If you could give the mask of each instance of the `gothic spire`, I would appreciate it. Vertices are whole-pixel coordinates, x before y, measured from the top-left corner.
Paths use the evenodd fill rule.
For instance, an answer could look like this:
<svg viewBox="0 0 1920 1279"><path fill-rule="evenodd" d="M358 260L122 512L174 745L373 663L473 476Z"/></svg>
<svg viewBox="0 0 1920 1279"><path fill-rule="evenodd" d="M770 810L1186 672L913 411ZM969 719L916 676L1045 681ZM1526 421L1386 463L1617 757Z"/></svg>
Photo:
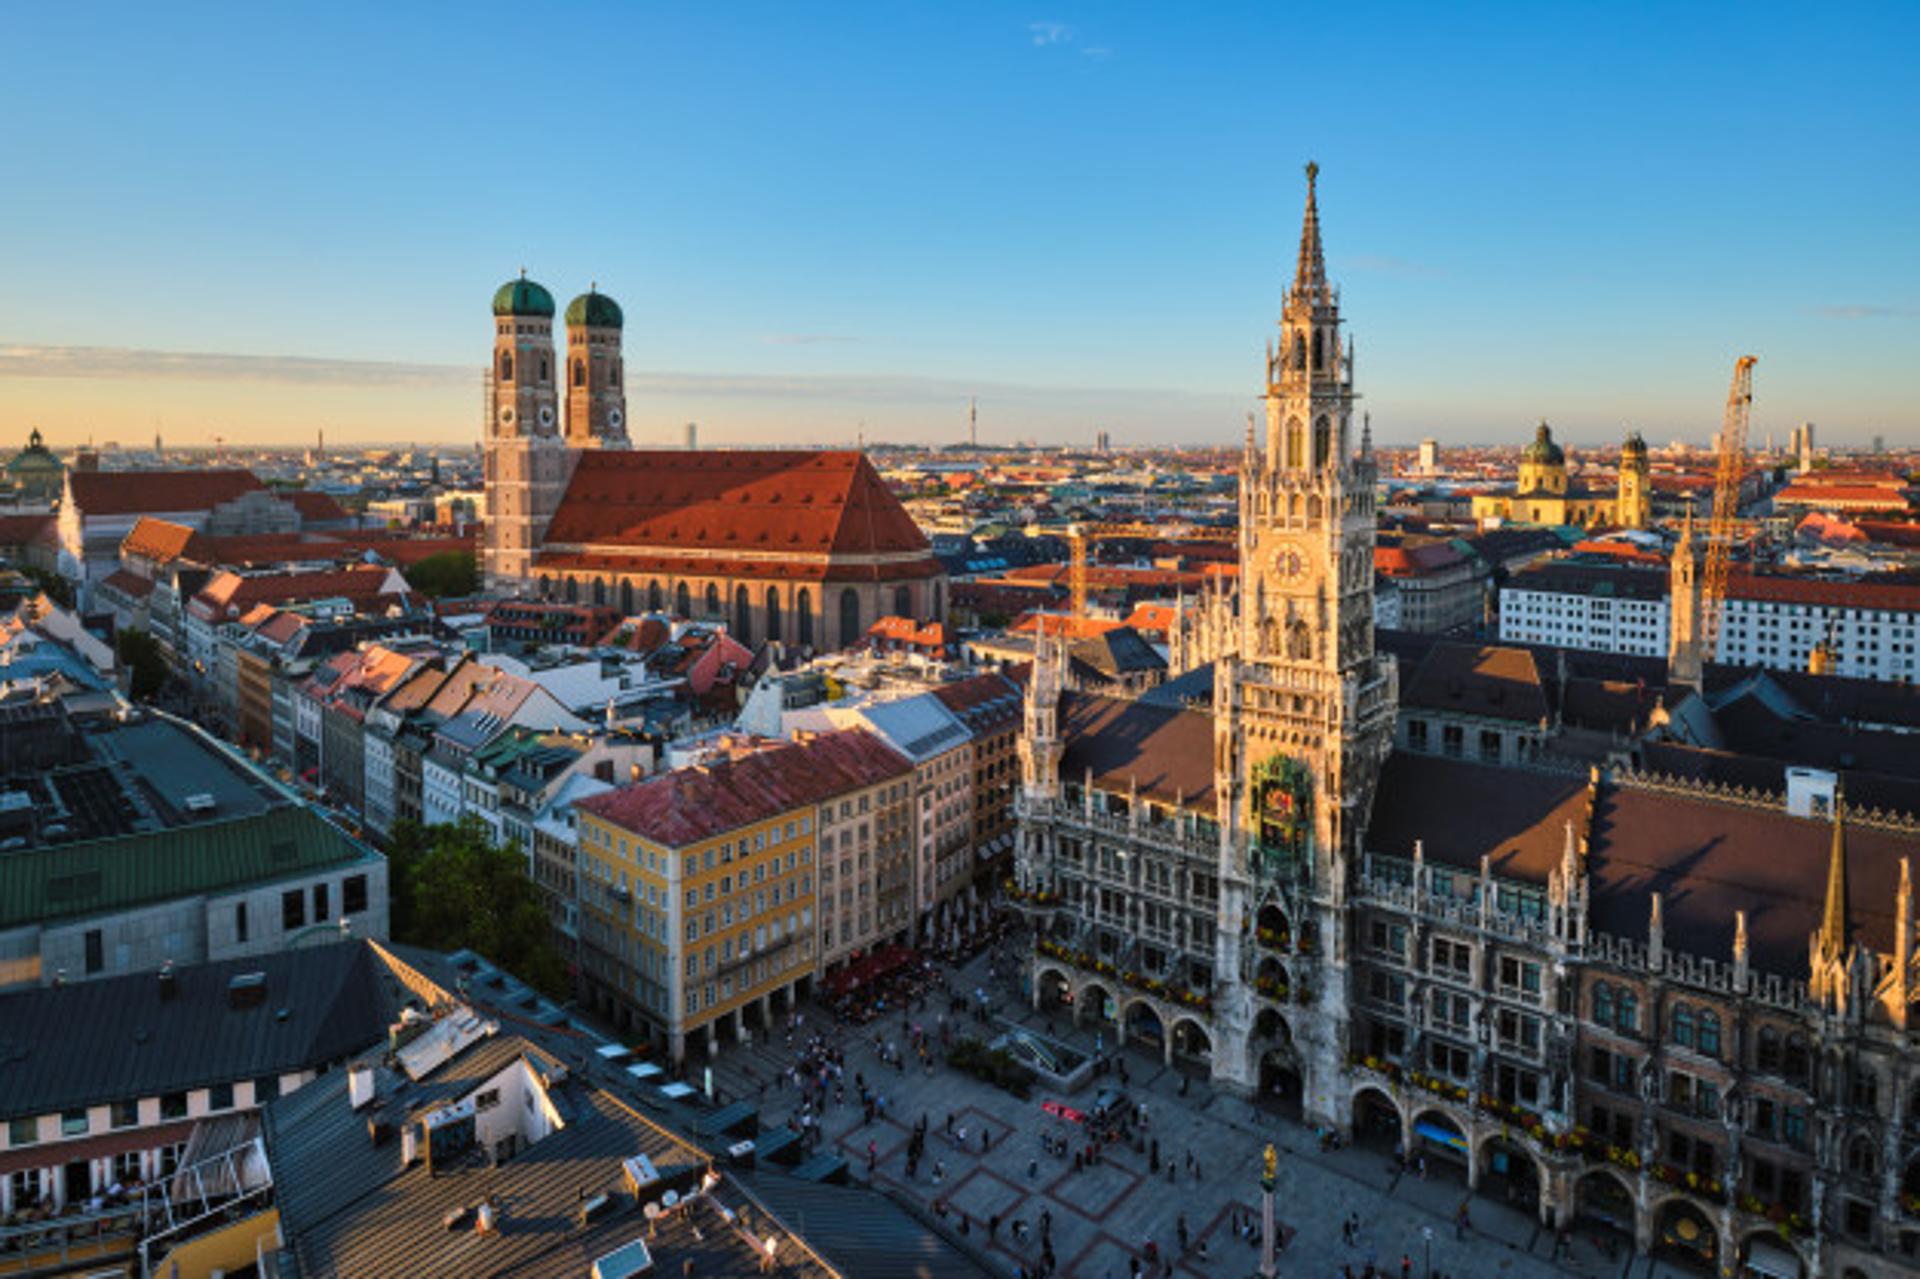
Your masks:
<svg viewBox="0 0 1920 1279"><path fill-rule="evenodd" d="M1837 787L1833 805L1832 839L1824 909L1819 941L1819 951L1822 958L1831 961L1843 960L1848 945L1850 926L1847 896L1846 854L1844 837L1843 796Z"/></svg>
<svg viewBox="0 0 1920 1279"><path fill-rule="evenodd" d="M1326 273L1318 218L1316 193L1317 163L1310 161L1305 167L1308 183L1308 188L1294 288L1295 295L1304 300L1315 300L1323 294L1326 288Z"/></svg>

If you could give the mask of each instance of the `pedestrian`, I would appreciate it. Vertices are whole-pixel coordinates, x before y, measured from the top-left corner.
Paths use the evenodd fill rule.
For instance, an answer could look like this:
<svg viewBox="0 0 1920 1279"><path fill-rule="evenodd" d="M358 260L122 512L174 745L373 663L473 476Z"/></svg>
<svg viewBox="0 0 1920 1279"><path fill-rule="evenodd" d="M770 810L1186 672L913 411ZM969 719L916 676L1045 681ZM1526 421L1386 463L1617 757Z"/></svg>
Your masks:
<svg viewBox="0 0 1920 1279"><path fill-rule="evenodd" d="M1030 1159L1028 1172L1030 1180L1037 1180L1038 1170L1037 1159Z"/></svg>
<svg viewBox="0 0 1920 1279"><path fill-rule="evenodd" d="M1463 1199L1456 1213L1455 1222L1456 1240L1462 1240L1471 1224L1467 1203Z"/></svg>
<svg viewBox="0 0 1920 1279"><path fill-rule="evenodd" d="M1411 1279L1411 1275L1412 1265L1410 1255L1404 1254L1400 1265L1401 1279Z"/></svg>
<svg viewBox="0 0 1920 1279"><path fill-rule="evenodd" d="M1176 1232L1181 1252L1185 1253L1189 1248L1189 1229L1186 1216L1182 1213L1177 1216L1176 1223Z"/></svg>

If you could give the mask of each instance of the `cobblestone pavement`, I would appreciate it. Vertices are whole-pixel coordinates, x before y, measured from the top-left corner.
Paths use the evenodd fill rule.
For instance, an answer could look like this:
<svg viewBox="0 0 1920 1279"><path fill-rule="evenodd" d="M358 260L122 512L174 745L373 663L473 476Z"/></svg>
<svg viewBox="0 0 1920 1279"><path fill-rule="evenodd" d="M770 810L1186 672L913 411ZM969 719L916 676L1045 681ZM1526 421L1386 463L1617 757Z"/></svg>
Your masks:
<svg viewBox="0 0 1920 1279"><path fill-rule="evenodd" d="M1052 1095L1037 1089L1027 1102L936 1064L930 1072L884 1066L873 1049L875 1031L904 1045L901 1016L890 1014L871 1025L842 1031L848 1102L829 1106L821 1122L827 1142L844 1154L856 1177L865 1177L869 1142L877 1153L873 1178L929 1205L943 1197L950 1210L947 1221L1011 1273L1038 1262L1040 1216L1050 1212L1054 1249L1063 1279L1126 1279L1151 1238L1176 1275L1207 1279L1256 1274L1258 1248L1234 1234L1235 1221L1258 1220L1260 1152L1271 1141L1280 1155L1276 1215L1288 1240L1277 1267L1286 1279L1338 1279L1345 1265L1359 1272L1370 1259L1389 1275L1442 1275L1463 1279L1581 1276L1585 1279L1666 1279L1691 1274L1620 1249L1611 1255L1584 1232L1575 1238L1571 1257L1554 1258L1554 1236L1529 1214L1467 1191L1461 1178L1435 1172L1427 1179L1399 1173L1387 1152L1355 1147L1322 1153L1312 1131L1243 1100L1215 1093L1196 1077L1182 1097L1183 1073L1152 1054L1128 1050L1129 1099L1148 1106L1148 1136L1159 1141L1162 1172L1148 1170L1152 1151L1116 1150L1087 1172L1042 1151L1042 1134L1078 1131L1039 1108ZM781 1033L771 1039L722 1048L713 1064L716 1084L731 1096L761 1096L763 1125L779 1125L796 1109L797 1093L775 1081L793 1057ZM1004 980L990 989L994 1015L1046 1030L1045 1024ZM927 1150L912 1181L903 1166L910 1131L924 1114L930 1123ZM884 1099L884 1114L865 1125L852 1083L859 1071ZM957 992L988 986L984 956L954 979ZM1094 1036L1057 1020L1057 1037L1091 1050ZM1453 1215L1467 1200L1472 1226L1457 1239ZM1062 1102L1086 1108L1103 1077ZM944 1003L911 1016L931 1031ZM1358 1241L1347 1244L1342 1227L1351 1215L1361 1222ZM964 1144L946 1135L948 1114L968 1134ZM824 1022L804 1009L800 1040ZM1177 1222L1188 1223L1190 1248L1179 1252ZM981 1133L991 1133L991 1149L981 1151Z"/></svg>

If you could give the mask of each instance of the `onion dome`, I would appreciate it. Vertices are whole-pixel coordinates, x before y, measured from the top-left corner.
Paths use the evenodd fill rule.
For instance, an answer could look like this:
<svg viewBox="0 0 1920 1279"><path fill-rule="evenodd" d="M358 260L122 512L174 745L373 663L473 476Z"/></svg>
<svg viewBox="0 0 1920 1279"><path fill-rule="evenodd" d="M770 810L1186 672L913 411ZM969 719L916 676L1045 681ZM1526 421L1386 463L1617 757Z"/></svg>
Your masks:
<svg viewBox="0 0 1920 1279"><path fill-rule="evenodd" d="M1537 429L1535 439L1525 450L1522 456L1524 462L1542 465L1564 465L1565 459L1564 450L1553 441L1550 426L1542 419Z"/></svg>
<svg viewBox="0 0 1920 1279"><path fill-rule="evenodd" d="M1624 441L1621 452L1623 457L1643 458L1647 457L1647 447L1640 433L1636 430L1630 432Z"/></svg>
<svg viewBox="0 0 1920 1279"><path fill-rule="evenodd" d="M608 296L600 294L594 288L570 301L565 313L565 323L571 327L581 326L620 329L623 325L623 313L617 303Z"/></svg>
<svg viewBox="0 0 1920 1279"><path fill-rule="evenodd" d="M528 279L523 271L520 277L504 284L495 292L492 307L495 317L522 316L551 318L555 313L555 305L551 294L542 285Z"/></svg>

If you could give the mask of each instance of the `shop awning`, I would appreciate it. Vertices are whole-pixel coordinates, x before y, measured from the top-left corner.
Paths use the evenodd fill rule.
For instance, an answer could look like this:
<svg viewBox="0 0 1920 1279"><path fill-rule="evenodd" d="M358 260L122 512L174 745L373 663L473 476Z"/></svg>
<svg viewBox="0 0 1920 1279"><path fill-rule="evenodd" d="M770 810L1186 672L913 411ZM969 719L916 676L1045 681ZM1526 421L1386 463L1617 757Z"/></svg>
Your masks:
<svg viewBox="0 0 1920 1279"><path fill-rule="evenodd" d="M1415 1133L1438 1144L1450 1147L1463 1153L1468 1149L1463 1135L1452 1129L1430 1120L1422 1120L1415 1125Z"/></svg>

